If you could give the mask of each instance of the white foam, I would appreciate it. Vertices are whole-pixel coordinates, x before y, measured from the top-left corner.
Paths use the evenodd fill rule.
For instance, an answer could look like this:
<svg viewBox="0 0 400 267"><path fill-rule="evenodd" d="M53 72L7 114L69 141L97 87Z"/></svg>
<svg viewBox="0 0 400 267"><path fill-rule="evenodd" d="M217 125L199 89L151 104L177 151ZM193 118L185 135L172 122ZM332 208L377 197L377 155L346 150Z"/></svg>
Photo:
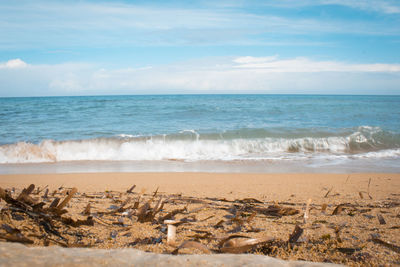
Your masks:
<svg viewBox="0 0 400 267"><path fill-rule="evenodd" d="M288 139L276 138L241 139L223 140L201 140L197 132L187 131L196 134L196 140L168 140L164 136L149 138L137 138L127 137L123 139L119 138L107 138L71 141L58 141L46 140L38 144L22 142L14 144L0 146L0 163L25 163L100 160L120 161L133 160L164 160L175 159L188 161L207 160L247 160L270 159L276 160L306 158L324 156L332 158L344 157L349 158L353 157L366 158L392 158L400 157L400 148L371 151L352 151L353 143L364 145L372 141L367 137L367 141L363 141L364 135L351 135L347 137L307 138Z"/></svg>

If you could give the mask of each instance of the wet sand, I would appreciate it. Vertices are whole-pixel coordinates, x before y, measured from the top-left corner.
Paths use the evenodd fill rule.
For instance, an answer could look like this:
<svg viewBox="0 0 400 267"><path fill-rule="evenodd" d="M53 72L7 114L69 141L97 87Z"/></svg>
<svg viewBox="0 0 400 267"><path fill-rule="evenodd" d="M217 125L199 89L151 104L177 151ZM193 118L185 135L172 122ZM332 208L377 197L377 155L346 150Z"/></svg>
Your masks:
<svg viewBox="0 0 400 267"><path fill-rule="evenodd" d="M19 212L9 204L1 201L2 211L1 221L33 242L28 246L80 246L96 248L134 248L144 251L169 254L175 251L180 254L238 252L266 255L288 260L301 260L340 263L349 265L378 264L400 264L399 252L400 238L400 174L383 173L343 174L230 174L205 173L84 173L70 174L0 175L0 187L9 191L10 196L17 199L23 189L32 184L36 186L30 196L35 203L44 202L44 207L38 211L52 215L50 222L60 235L54 235L30 217L28 212ZM61 215L55 215L49 207L55 198L66 199L74 186L77 190ZM174 242L168 244L166 218L179 222ZM186 240L200 243L203 247L186 247L176 251ZM14 230L0 229L0 237L4 242ZM297 225L302 231L297 238L293 232ZM89 202L91 206L90 212L82 213ZM45 187L49 189L47 198L43 198ZM249 244L250 240L254 244L243 248L243 244ZM126 191L136 184L131 193ZM86 223L76 225L79 220ZM90 218L91 225L85 225Z"/></svg>

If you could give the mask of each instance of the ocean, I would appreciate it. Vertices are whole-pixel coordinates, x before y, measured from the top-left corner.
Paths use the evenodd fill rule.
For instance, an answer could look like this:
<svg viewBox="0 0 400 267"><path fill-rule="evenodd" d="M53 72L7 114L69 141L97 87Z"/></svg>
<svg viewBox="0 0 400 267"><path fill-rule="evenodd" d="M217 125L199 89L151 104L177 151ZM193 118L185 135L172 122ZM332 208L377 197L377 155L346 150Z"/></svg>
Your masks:
<svg viewBox="0 0 400 267"><path fill-rule="evenodd" d="M123 96L30 97L24 98L0 98L0 173L111 171L185 171L252 172L400 172L400 96L277 95L131 95Z"/></svg>

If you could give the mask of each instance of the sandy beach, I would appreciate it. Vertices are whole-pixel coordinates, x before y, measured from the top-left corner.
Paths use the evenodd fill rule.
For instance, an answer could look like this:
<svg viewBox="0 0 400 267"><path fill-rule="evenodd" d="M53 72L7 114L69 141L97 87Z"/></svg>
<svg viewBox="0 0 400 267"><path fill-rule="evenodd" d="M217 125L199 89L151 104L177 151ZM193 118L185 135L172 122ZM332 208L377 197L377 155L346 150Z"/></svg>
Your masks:
<svg viewBox="0 0 400 267"><path fill-rule="evenodd" d="M49 222L59 235L49 232L26 211L19 211L12 204L2 201L2 222L10 226L1 228L0 233L2 241L11 241L12 229L30 240L28 246L47 246L55 245L67 247L78 246L107 249L132 247L140 250L159 253L197 254L202 253L251 253L271 256L287 260L301 260L359 265L368 262L374 264L399 264L400 224L400 174L381 173L335 174L273 174L169 173L84 173L72 174L0 175L0 186L14 199L27 200L35 211L35 204L43 203L38 212L50 214ZM174 242L167 242L168 231L165 220L174 220L178 225ZM55 198L65 199L71 195L62 212L50 208ZM22 190L31 184L36 187L28 193L28 198L20 197ZM181 246L188 241L200 243L202 247L190 246ZM89 202L91 209L87 210Z"/></svg>
<svg viewBox="0 0 400 267"><path fill-rule="evenodd" d="M370 178L370 192L376 200L384 200L394 193L398 193L400 189L400 174L380 173L336 174L326 173L320 174L316 173L304 174L281 174L227 173L223 174L219 173L82 173L80 174L38 174L28 175L24 174L14 175L0 175L0 186L4 188L16 187L21 189L32 183L39 187L48 186L55 189L61 186L72 188L77 187L80 192L108 191L125 191L134 184L139 190L144 189L148 192L153 191L159 186L159 191L168 194L181 194L196 197L213 197L226 198L232 200L244 198L259 198L264 201L285 201L289 200L306 203L310 197L314 203L321 203L327 200L324 196L328 190L332 188L330 195L336 196L328 199L333 203L360 200L359 191L367 191Z"/></svg>

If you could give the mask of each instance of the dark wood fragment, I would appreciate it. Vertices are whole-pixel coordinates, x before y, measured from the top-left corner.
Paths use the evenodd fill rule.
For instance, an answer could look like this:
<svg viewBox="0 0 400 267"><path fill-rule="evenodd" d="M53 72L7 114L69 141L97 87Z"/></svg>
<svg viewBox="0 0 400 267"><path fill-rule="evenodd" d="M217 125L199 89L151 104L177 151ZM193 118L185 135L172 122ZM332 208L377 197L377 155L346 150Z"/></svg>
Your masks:
<svg viewBox="0 0 400 267"><path fill-rule="evenodd" d="M294 231L290 234L288 242L291 243L295 243L299 239L302 234L304 230L298 225L296 225Z"/></svg>
<svg viewBox="0 0 400 267"><path fill-rule="evenodd" d="M381 225L386 224L386 222L383 216L379 213L377 215L378 220Z"/></svg>
<svg viewBox="0 0 400 267"><path fill-rule="evenodd" d="M384 241L378 238L373 238L370 240L377 244L379 244L388 248L395 252L400 253L400 246L395 245L391 243Z"/></svg>

